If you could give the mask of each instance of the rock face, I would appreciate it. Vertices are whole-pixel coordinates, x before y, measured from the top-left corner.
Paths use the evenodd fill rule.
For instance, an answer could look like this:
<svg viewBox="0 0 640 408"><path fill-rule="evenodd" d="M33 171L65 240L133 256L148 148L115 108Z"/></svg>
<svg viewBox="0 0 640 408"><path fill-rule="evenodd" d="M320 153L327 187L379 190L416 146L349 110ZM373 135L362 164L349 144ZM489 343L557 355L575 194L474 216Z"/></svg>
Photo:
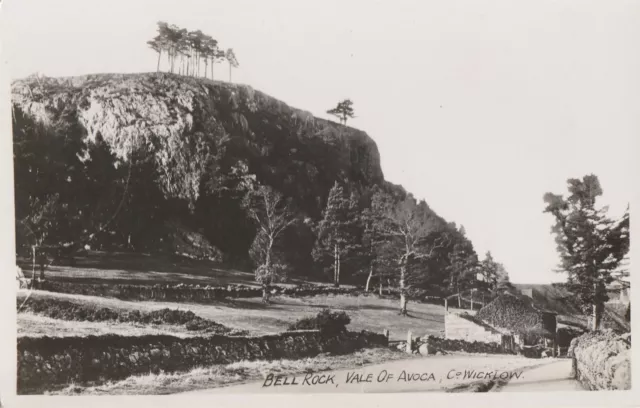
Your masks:
<svg viewBox="0 0 640 408"><path fill-rule="evenodd" d="M292 108L285 103L247 86L163 73L147 74L105 74L66 78L28 78L12 83L13 112L46 125L74 129L72 137L66 130L61 138L81 139L69 145L87 144L106 145L112 155L124 166L134 167L126 182L133 195L132 201L157 202L156 192L138 193L150 185L158 188L162 199L169 204L152 209L141 208L130 218L135 220L154 210L154 217L142 229L146 230L159 222L184 225L186 229L197 230L203 235L183 234L172 238L188 246L197 246L204 257L220 258L201 237L226 254L234 251L244 255L255 233L238 211L237 198L229 198L228 187L219 183L220 177L234 178L243 168L262 184L269 185L291 199L300 216L317 219L320 215L330 188L337 179L365 189L384 183L377 146L367 134L359 130L315 117L308 112ZM14 141L19 142L33 125L14 122ZM309 246L310 239L302 232L289 241ZM143 176L142 162L151 166ZM64 157L76 157L75 150ZM130 234L120 231L113 236ZM308 252L298 248L297 253Z"/></svg>
<svg viewBox="0 0 640 408"><path fill-rule="evenodd" d="M619 335L609 330L602 332L587 333L572 340L568 353L573 359L573 374L588 390L631 390L631 338L630 333Z"/></svg>
<svg viewBox="0 0 640 408"><path fill-rule="evenodd" d="M340 175L359 182L373 184L382 182L383 178L377 146L364 132L313 117L310 113L292 108L280 101L247 86L161 73L160 74L94 75L66 78L27 79L15 81L12 86L12 101L25 112L43 121L54 121L66 115L78 121L87 131L86 137L93 141L99 133L119 157L128 158L132 150L141 149L152 150L158 165L168 169L161 181L166 193L175 197L196 200L211 141L226 136L239 137L256 150L260 164L274 167L275 177L294 177L291 166L305 169L312 182L323 177L334 179ZM289 163L277 162L284 157Z"/></svg>

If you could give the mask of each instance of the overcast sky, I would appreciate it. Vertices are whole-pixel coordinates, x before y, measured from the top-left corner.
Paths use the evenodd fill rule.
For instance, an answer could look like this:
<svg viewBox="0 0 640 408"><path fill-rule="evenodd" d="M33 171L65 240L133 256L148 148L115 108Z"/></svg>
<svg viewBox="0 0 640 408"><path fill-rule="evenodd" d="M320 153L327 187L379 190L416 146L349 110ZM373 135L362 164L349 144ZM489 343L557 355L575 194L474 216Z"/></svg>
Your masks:
<svg viewBox="0 0 640 408"><path fill-rule="evenodd" d="M565 193L567 179L593 173L600 177L606 202L616 216L621 214L631 198L632 152L639 152L640 106L640 1L540 0L525 2L502 1L346 0L305 1L301 0L166 1L8 0L3 4L1 27L10 38L5 44L11 77L18 78L36 72L53 77L94 73L155 71L156 55L145 43L155 35L156 21L166 21L192 30L199 29L217 39L223 47L233 47L240 63L233 78L295 106L326 118L325 111L343 97L353 99L357 117L349 124L367 132L379 145L385 177L426 200L442 217L463 225L481 257L489 249L507 268L513 282L542 283L564 279L552 271L558 262L550 227L553 220L542 212L544 192ZM228 79L227 66L216 65L217 78Z"/></svg>

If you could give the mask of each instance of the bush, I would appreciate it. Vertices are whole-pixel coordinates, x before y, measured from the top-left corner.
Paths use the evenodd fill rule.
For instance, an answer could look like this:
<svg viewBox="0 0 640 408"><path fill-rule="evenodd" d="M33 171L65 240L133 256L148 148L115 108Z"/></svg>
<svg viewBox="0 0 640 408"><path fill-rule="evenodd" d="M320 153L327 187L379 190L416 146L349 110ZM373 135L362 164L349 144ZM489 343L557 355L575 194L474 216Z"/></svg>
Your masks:
<svg viewBox="0 0 640 408"><path fill-rule="evenodd" d="M324 333L329 334L334 334L341 333L346 331L346 327L350 322L349 316L343 311L335 312L331 312L330 309L324 309L314 317L302 318L290 326L288 330L319 330Z"/></svg>

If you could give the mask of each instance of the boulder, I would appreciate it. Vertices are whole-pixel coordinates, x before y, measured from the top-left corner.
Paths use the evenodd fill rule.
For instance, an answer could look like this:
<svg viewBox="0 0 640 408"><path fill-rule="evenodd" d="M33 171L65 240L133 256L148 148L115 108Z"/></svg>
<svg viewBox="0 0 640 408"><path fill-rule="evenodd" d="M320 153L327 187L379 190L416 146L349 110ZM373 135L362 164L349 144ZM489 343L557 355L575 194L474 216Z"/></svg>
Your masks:
<svg viewBox="0 0 640 408"><path fill-rule="evenodd" d="M423 355L432 355L436 354L436 349L432 346L426 343L423 344L418 347L418 352Z"/></svg>

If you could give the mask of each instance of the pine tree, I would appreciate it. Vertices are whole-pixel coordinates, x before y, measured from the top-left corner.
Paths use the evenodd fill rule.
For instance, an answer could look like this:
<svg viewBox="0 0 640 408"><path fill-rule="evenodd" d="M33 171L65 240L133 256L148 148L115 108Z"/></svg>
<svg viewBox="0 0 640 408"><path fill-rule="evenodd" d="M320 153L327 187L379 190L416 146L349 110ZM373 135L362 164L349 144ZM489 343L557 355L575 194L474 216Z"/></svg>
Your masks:
<svg viewBox="0 0 640 408"><path fill-rule="evenodd" d="M497 290L498 282L498 265L495 261L490 251L486 251L485 257L482 261L480 265L480 269L483 279L486 284L489 291L494 292Z"/></svg>
<svg viewBox="0 0 640 408"><path fill-rule="evenodd" d="M509 276L508 272L505 267L502 263L497 263L496 278L496 286L495 290L496 294L498 294L508 290L513 289L513 285L510 282Z"/></svg>
<svg viewBox="0 0 640 408"><path fill-rule="evenodd" d="M239 65L237 58L233 49L229 48L226 52L225 55L225 59L227 60L229 67L229 82L232 82L232 68L237 68Z"/></svg>
<svg viewBox="0 0 640 408"><path fill-rule="evenodd" d="M358 246L356 230L358 222L357 215L357 209L352 201L346 199L342 186L337 181L330 191L322 219L318 225L317 232L317 240L312 253L314 260L324 266L328 265L332 260L333 264L333 285L339 288L341 267L343 263L352 259L357 254Z"/></svg>
<svg viewBox="0 0 640 408"><path fill-rule="evenodd" d="M335 116L339 118L340 123L346 125L348 118L355 118L354 114L353 103L350 99L346 99L338 103L336 107L327 111L327 113Z"/></svg>
<svg viewBox="0 0 640 408"><path fill-rule="evenodd" d="M581 179L568 179L569 195L565 198L561 195L546 193L544 199L546 206L544 212L552 214L556 220L551 232L556 236L556 241L561 260L562 271L568 273L567 288L581 300L584 307L592 310L592 330L599 330L605 303L608 299L606 286L613 281L612 272L617 269L629 248L628 218L624 217L619 222L615 222L606 216L607 207L596 207L596 199L604 193L596 175L587 175Z"/></svg>
<svg viewBox="0 0 640 408"><path fill-rule="evenodd" d="M449 263L448 267L449 277L448 281L450 293L457 294L458 304L459 309L462 306L460 302L461 293L472 288L472 285L476 278L475 275L478 262L477 256L471 244L468 240L464 239L463 241L455 244L453 250L449 255Z"/></svg>

